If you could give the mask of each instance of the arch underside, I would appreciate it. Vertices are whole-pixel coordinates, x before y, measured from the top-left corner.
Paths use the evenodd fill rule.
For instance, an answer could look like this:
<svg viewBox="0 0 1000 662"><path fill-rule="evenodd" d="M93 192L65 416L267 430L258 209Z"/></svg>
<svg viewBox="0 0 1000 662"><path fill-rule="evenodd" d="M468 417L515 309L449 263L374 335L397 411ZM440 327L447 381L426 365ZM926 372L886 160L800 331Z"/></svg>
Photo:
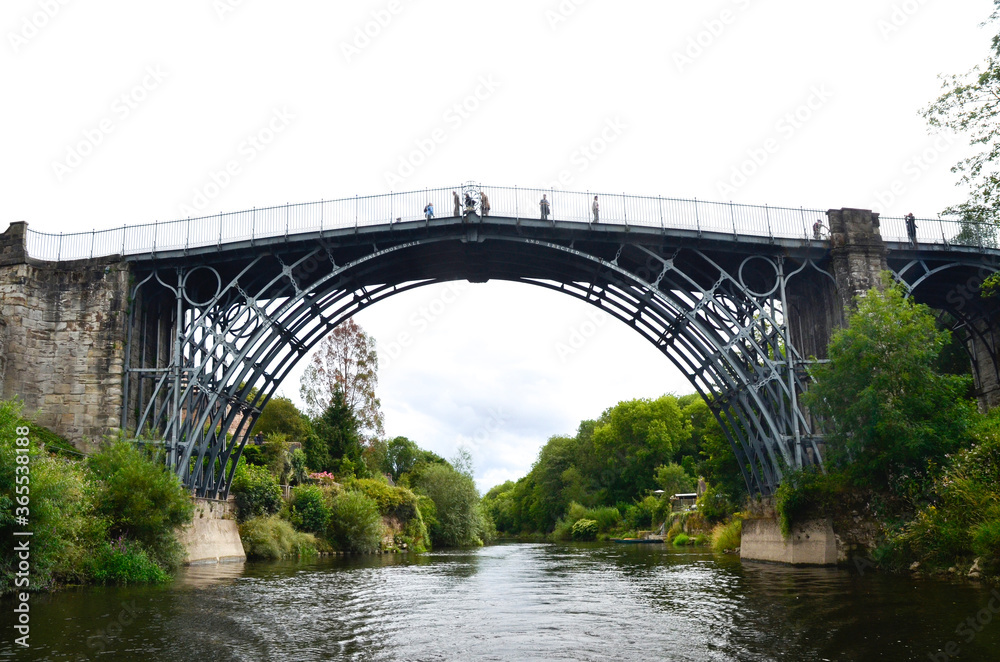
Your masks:
<svg viewBox="0 0 1000 662"><path fill-rule="evenodd" d="M129 391L137 402L134 428L163 441L172 467L200 496L217 497L227 495L235 462L261 410L293 367L333 328L361 310L389 296L418 287L458 279L482 282L494 278L534 285L576 297L625 322L663 352L705 398L730 440L750 491L771 494L786 471L821 462L820 451L797 402L803 387L802 361L790 344L783 314L784 263L779 255L738 256L712 255L696 247L682 247L618 237L596 240L560 241L461 227L449 232L408 241L399 238L385 245L320 241L288 245L263 252L247 252L216 264L193 266L183 262L150 265L135 290L145 310L171 328L170 360L141 358L128 367ZM151 326L134 320L132 328L146 334ZM128 400L122 418L128 421Z"/></svg>
<svg viewBox="0 0 1000 662"><path fill-rule="evenodd" d="M984 255L940 258L921 258L902 260L890 265L896 279L903 284L914 299L939 312L939 321L961 341L971 363L976 391L984 405L995 406L1000 399L1000 313L995 298L981 297L980 287L985 279L1000 270L1000 262L994 257Z"/></svg>

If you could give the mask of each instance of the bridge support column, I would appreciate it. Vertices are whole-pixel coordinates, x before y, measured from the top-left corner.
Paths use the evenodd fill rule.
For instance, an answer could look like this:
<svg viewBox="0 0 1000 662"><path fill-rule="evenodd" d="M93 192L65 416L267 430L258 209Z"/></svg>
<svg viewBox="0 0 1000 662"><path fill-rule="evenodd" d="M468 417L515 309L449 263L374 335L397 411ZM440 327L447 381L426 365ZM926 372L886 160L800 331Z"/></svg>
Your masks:
<svg viewBox="0 0 1000 662"><path fill-rule="evenodd" d="M34 415L39 423L79 445L117 431L120 426L130 267L111 258L55 263L36 262L28 257L25 249L26 223L13 223L0 237L0 390L4 399L21 398L26 415Z"/></svg>
<svg viewBox="0 0 1000 662"><path fill-rule="evenodd" d="M794 527L788 539L783 536L776 518L747 519L743 521L740 554L742 560L751 560L775 562L797 565L836 565L838 557L836 539L831 522L827 519L810 521Z"/></svg>
<svg viewBox="0 0 1000 662"><path fill-rule="evenodd" d="M232 501L226 501L196 498L193 522L178 530L178 540L184 548L185 557L184 564L191 565L246 561L246 557L235 518Z"/></svg>
<svg viewBox="0 0 1000 662"><path fill-rule="evenodd" d="M852 307L854 298L872 288L881 288L881 272L888 270L885 245L879 232L879 214L868 210L844 208L839 210L828 210L828 217L831 239L831 264L840 300L840 325L843 326Z"/></svg>

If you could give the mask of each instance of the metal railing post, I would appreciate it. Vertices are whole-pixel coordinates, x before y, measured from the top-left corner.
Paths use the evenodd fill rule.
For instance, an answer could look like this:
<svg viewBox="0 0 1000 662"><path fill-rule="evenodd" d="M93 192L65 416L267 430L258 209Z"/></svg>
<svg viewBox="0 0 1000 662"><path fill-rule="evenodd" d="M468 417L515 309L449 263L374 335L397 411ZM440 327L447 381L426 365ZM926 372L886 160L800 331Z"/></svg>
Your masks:
<svg viewBox="0 0 1000 662"><path fill-rule="evenodd" d="M61 259L61 249L62 245L63 233L60 233L59 240L57 248L57 262L62 260Z"/></svg>
<svg viewBox="0 0 1000 662"><path fill-rule="evenodd" d="M92 236L90 255L90 259L93 259L94 255L94 250L95 234L96 230L92 230L91 234Z"/></svg>
<svg viewBox="0 0 1000 662"><path fill-rule="evenodd" d="M732 226L733 226L734 240L738 239L738 236L735 215L735 211L734 206L732 201L730 201L731 218Z"/></svg>

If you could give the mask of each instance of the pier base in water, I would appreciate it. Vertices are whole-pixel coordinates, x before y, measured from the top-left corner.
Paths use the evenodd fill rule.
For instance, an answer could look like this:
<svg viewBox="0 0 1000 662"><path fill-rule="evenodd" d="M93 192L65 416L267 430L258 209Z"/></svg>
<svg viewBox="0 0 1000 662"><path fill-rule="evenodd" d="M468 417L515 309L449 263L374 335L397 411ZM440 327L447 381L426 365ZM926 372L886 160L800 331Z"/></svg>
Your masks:
<svg viewBox="0 0 1000 662"><path fill-rule="evenodd" d="M788 539L783 536L777 519L748 519L743 521L740 553L741 559L776 562L798 565L835 565L838 559L836 539L831 522L827 519L813 520L794 526Z"/></svg>
<svg viewBox="0 0 1000 662"><path fill-rule="evenodd" d="M233 517L231 502L206 499L195 499L195 509L193 522L181 528L178 532L178 538L185 550L185 564L196 564L245 561L246 557L236 521Z"/></svg>

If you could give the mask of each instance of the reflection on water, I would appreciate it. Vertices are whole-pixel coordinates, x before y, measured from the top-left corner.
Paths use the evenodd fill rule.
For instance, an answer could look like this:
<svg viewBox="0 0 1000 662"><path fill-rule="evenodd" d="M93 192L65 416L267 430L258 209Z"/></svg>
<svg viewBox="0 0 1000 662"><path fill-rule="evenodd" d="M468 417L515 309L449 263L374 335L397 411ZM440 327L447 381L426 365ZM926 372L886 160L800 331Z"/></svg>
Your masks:
<svg viewBox="0 0 1000 662"><path fill-rule="evenodd" d="M32 603L32 649L14 652L10 636L0 644L0 658L38 660L394 660L603 660L611 659L722 660L925 660L954 640L962 650L961 660L1000 660L1000 618L969 642L956 634L956 626L988 605L991 591L976 586L916 580L833 568L801 568L749 563L703 551L678 551L665 546L596 544L505 544L473 550L437 552L419 556L334 557L311 563L236 564L187 568L169 587L76 590L39 598Z"/></svg>

